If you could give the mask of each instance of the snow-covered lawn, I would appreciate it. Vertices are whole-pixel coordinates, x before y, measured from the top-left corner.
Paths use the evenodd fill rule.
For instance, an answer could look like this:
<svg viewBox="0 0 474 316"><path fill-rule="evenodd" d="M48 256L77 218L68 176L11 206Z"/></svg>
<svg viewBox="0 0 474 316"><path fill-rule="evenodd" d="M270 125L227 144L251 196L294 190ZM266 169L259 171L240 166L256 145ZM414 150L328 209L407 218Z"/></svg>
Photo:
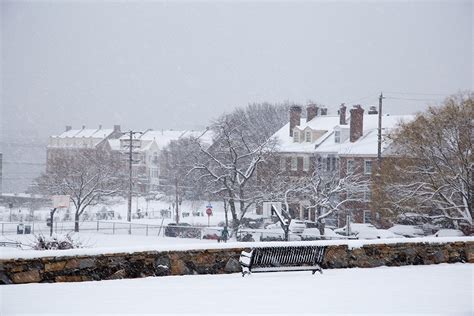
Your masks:
<svg viewBox="0 0 474 316"><path fill-rule="evenodd" d="M256 314L267 313L292 315L297 314L332 314L336 313L351 314L372 314L377 315L390 313L417 315L424 313L443 315L470 315L474 312L473 283L474 264L441 264L441 265L325 270L323 275L312 276L310 272L297 272L254 274L249 277L242 278L240 274L157 277L141 279L72 283L13 285L0 286L0 315L10 315L20 313L37 313L116 314L173 314L177 313L200 314L222 314L227 313Z"/></svg>

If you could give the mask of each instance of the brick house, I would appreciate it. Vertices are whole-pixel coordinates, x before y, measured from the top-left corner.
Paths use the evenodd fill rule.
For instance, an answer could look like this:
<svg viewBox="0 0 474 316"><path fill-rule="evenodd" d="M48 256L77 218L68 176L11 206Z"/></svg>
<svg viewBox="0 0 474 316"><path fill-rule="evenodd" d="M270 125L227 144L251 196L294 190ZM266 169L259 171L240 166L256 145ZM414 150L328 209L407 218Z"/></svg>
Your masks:
<svg viewBox="0 0 474 316"><path fill-rule="evenodd" d="M302 106L294 106L290 108L290 121L273 135L278 141L277 154L280 162L278 168L289 176L296 178L304 176L311 176L313 172L331 174L344 178L348 172L359 173L362 178L370 179L372 168L377 160L378 136L378 112L374 106L366 113L361 105L355 105L348 112L345 104L341 105L337 115L328 115L327 109L310 103L306 108L306 118L302 117ZM347 209L355 222L371 222L377 218L376 212L370 209L369 204L371 196L370 188L367 188L364 197L365 202L346 204ZM291 215L295 218L314 221L317 216L316 210L307 208L310 204L309 197L290 201L289 206ZM411 120L414 116L408 115L394 116L385 114L382 118L382 134L395 127L401 121ZM332 225L341 226L345 221L341 218L332 218ZM382 143L382 154L389 145L385 139Z"/></svg>

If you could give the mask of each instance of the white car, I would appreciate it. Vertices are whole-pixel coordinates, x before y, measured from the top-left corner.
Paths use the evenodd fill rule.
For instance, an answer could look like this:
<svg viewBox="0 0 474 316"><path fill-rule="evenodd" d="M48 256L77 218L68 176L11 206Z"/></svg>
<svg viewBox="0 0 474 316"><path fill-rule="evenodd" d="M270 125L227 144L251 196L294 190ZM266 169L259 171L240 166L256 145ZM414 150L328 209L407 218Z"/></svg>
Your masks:
<svg viewBox="0 0 474 316"><path fill-rule="evenodd" d="M394 226L388 229L390 231L398 235L406 237L419 237L424 236L424 232L422 228L418 226L412 225L394 225Z"/></svg>
<svg viewBox="0 0 474 316"><path fill-rule="evenodd" d="M304 230L306 227L305 223L303 221L295 220L291 220L289 228L290 232L296 234L301 234ZM277 223L271 224L266 226L266 229L282 229L281 226L281 225L278 221Z"/></svg>
<svg viewBox="0 0 474 316"><path fill-rule="evenodd" d="M320 232L318 228L306 228L301 235L302 240L317 240L322 239L322 237L329 239L339 239L343 238L342 236L337 234L332 230L328 228L325 228L323 237L321 236Z"/></svg>
<svg viewBox="0 0 474 316"><path fill-rule="evenodd" d="M435 237L459 237L464 236L464 233L462 231L454 229L441 229L432 236Z"/></svg>

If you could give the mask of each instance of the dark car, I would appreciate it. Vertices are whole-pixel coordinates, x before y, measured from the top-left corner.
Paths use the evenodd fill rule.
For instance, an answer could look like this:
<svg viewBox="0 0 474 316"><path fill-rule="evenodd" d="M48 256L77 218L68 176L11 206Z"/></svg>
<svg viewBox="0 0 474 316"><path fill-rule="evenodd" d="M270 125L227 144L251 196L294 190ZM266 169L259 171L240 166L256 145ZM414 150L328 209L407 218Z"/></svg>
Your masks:
<svg viewBox="0 0 474 316"><path fill-rule="evenodd" d="M200 238L201 236L200 229L191 226L190 224L186 223L181 223L177 224L175 223L171 223L166 226L165 231L165 236L172 237L193 238Z"/></svg>

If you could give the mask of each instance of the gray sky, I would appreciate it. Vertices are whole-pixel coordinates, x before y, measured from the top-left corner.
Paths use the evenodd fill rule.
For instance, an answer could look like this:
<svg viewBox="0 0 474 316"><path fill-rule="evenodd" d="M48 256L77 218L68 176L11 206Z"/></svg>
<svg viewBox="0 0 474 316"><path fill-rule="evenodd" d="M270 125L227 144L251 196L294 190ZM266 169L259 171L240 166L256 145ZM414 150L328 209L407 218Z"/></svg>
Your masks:
<svg viewBox="0 0 474 316"><path fill-rule="evenodd" d="M472 88L472 20L473 10L471 1L453 1L439 2L356 2L352 1L338 2L239 2L235 1L179 2L175 3L143 1L126 2L58 1L3 1L1 8L1 130L5 138L39 138L45 140L48 135L60 133L66 125L95 127L119 124L124 128L169 128L178 129L203 127L214 117L237 106L253 102L281 102L287 100L304 104L309 98L335 109L341 102L369 105L377 103L377 95L383 90L388 96L416 99L441 99L445 95ZM386 99L383 104L388 113L404 113L424 109L426 101ZM389 92L429 93L434 95L394 94Z"/></svg>
<svg viewBox="0 0 474 316"><path fill-rule="evenodd" d="M142 1L97 3L90 1L6 2L2 6L2 99L3 113L2 127L5 133L26 129L44 135L61 131L65 125L88 126L120 124L125 127L141 128L189 128L205 125L213 117L236 106L261 101L277 102L287 100L304 103L310 98L331 107L371 96L359 102L375 104L378 93L382 91L448 94L472 87L472 5L470 1L428 2L253 2L181 2L175 3ZM423 109L426 101L385 100L387 111L395 113ZM434 99L438 95L391 95L399 97Z"/></svg>

